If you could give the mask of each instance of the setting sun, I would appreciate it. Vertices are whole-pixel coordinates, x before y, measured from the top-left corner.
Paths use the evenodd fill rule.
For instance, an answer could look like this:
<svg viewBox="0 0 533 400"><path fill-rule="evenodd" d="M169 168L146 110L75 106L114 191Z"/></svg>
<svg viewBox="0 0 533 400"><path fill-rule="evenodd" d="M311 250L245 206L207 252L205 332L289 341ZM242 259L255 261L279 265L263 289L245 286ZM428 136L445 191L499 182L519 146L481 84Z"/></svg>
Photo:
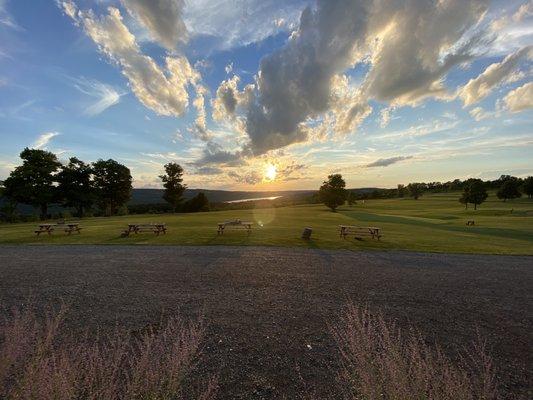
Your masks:
<svg viewBox="0 0 533 400"><path fill-rule="evenodd" d="M268 164L266 167L265 172L265 178L266 180L271 181L275 180L277 173L277 171L276 166L272 164Z"/></svg>

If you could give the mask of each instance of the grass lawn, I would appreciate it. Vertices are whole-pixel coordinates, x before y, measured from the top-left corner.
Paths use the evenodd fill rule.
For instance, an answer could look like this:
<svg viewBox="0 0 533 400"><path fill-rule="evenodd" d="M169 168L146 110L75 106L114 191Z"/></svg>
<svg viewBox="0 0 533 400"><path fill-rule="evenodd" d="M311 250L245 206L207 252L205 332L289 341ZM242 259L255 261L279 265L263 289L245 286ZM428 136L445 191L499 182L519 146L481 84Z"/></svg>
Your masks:
<svg viewBox="0 0 533 400"><path fill-rule="evenodd" d="M298 246L303 247L337 249L399 249L436 252L513 254L533 254L533 201L525 198L504 202L497 200L493 193L477 211L464 209L458 201L459 193L425 195L417 201L412 199L368 200L351 207L343 206L335 214L322 205L307 205L279 208L225 211L193 214L133 215L108 218L88 218L81 221L82 233L69 236L58 230L52 236L42 235L38 237L33 233L38 223L0 224L0 244L106 244L247 245ZM339 224L381 227L383 234L381 241L366 239L361 241L352 239L342 240L338 235ZM150 233L121 238L120 234L128 223L144 223L161 222L168 224L168 234L158 237ZM235 218L254 222L254 232L248 237L244 231L228 231L222 236L217 236L216 223ZM306 242L299 238L305 225L313 228L312 240ZM473 228L466 226L466 220L474 219L476 224Z"/></svg>

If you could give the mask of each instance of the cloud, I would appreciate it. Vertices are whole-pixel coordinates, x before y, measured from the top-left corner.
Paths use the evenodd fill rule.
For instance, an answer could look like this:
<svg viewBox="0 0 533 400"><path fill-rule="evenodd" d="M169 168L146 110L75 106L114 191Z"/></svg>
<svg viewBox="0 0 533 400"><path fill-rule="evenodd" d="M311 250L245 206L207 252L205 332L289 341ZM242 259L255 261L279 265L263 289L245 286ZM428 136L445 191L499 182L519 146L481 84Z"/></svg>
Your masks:
<svg viewBox="0 0 533 400"><path fill-rule="evenodd" d="M98 115L110 107L119 103L121 97L125 93L119 93L116 89L111 86L95 80L91 80L84 78L80 78L76 79L73 79L75 87L81 92L98 100L89 106L84 110L84 114L90 116Z"/></svg>
<svg viewBox="0 0 533 400"><path fill-rule="evenodd" d="M19 26L8 12L6 6L7 0L0 0L0 25L3 25L9 28L16 30L21 30L23 29Z"/></svg>
<svg viewBox="0 0 533 400"><path fill-rule="evenodd" d="M511 91L504 97L503 102L505 109L506 109L512 112L518 112L533 108L533 82L529 82Z"/></svg>
<svg viewBox="0 0 533 400"><path fill-rule="evenodd" d="M447 94L442 82L443 78L452 67L472 59L476 48L482 40L481 34L472 34L473 30L488 8L488 1L482 0L454 1L437 1L415 0L411 1L382 2L374 1L368 23L367 38L371 52L369 60L371 68L364 82L368 96L376 100L388 102L393 105L415 105L429 97L446 98Z"/></svg>
<svg viewBox="0 0 533 400"><path fill-rule="evenodd" d="M184 113L188 105L188 97L187 86L198 82L201 78L184 56L165 57L165 69L158 66L152 58L143 54L134 36L123 23L122 15L118 9L113 7L108 7L108 15L97 17L92 10L86 11L72 11L77 9L73 2L69 0L60 3L66 14L73 18L76 23L83 27L86 33L98 46L99 51L121 67L122 74L126 77L133 92L140 102L148 108L161 115L179 117Z"/></svg>
<svg viewBox="0 0 533 400"><path fill-rule="evenodd" d="M220 110L231 116L241 112L245 119L245 129L249 142L245 148L255 155L260 155L272 150L323 136L329 133L342 134L353 133L372 111L369 100L379 100L392 106L415 105L429 97L450 98L442 81L451 68L473 58L476 48L482 40L482 35L473 31L487 8L488 0L448 1L409 0L392 2L380 1L318 0L316 9L308 7L301 13L299 25L284 46L263 58L248 102L240 107L236 95L237 91L233 82L224 81L220 88ZM359 87L351 83L344 73L355 66L367 64L370 70ZM321 120L325 123L316 125Z"/></svg>
<svg viewBox="0 0 533 400"><path fill-rule="evenodd" d="M196 169L196 174L199 175L218 175L224 172L223 171L221 168L215 167L201 167Z"/></svg>
<svg viewBox="0 0 533 400"><path fill-rule="evenodd" d="M258 183L262 182L263 178L261 174L260 173L256 171L252 171L241 174L238 173L234 171L230 171L229 173L228 171L228 176L233 180L238 183L242 183L252 185L258 184Z"/></svg>
<svg viewBox="0 0 533 400"><path fill-rule="evenodd" d="M507 81L511 81L516 80L513 75L517 73L516 69L521 61L524 59L533 57L533 46L529 46L519 50L516 52L505 57L501 62L492 64L488 67L478 76L459 89L457 94L462 99L465 107L476 103L490 94L494 88L498 87Z"/></svg>
<svg viewBox="0 0 533 400"><path fill-rule="evenodd" d="M59 135L59 133L57 132L48 132L40 135L31 146L33 148L37 149L41 149L46 148L45 146L49 143L51 139Z"/></svg>
<svg viewBox="0 0 533 400"><path fill-rule="evenodd" d="M193 166L202 167L212 164L223 164L229 166L237 166L245 164L244 158L247 154L240 151L232 152L224 149L218 144L214 142L210 141L207 142L202 155L198 160L191 164L195 165Z"/></svg>
<svg viewBox="0 0 533 400"><path fill-rule="evenodd" d="M397 157L386 158L382 158L375 161L364 166L367 168L378 167L386 167L399 162L411 159L414 157L412 156L395 156Z"/></svg>
<svg viewBox="0 0 533 400"><path fill-rule="evenodd" d="M214 43L206 50L226 50L236 47L244 46L261 41L280 32L289 30L296 25L301 11L307 4L311 4L315 0L295 0L287 2L276 0L252 0L227 2L227 0L189 0L184 10L184 19L192 36L208 38ZM285 22L280 24L281 19Z"/></svg>
<svg viewBox="0 0 533 400"><path fill-rule="evenodd" d="M184 4L184 0L122 0L122 2L130 14L136 18L149 32L152 38L158 42L164 47L171 52L175 50L178 43L183 43L187 42L188 36L187 29L182 18Z"/></svg>
<svg viewBox="0 0 533 400"><path fill-rule="evenodd" d="M488 118L492 115L483 109L484 108L478 107L476 107L469 111L469 113L476 121L480 121L484 119Z"/></svg>

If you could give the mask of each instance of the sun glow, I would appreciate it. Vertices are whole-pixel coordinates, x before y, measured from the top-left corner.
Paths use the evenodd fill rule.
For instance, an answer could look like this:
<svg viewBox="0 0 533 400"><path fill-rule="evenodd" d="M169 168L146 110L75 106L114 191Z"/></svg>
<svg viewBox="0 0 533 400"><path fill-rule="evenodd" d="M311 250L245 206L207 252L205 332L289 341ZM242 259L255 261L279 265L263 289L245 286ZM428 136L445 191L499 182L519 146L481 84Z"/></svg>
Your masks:
<svg viewBox="0 0 533 400"><path fill-rule="evenodd" d="M275 165L271 164L268 164L266 167L264 176L266 181L274 181L276 178L277 173L277 169Z"/></svg>

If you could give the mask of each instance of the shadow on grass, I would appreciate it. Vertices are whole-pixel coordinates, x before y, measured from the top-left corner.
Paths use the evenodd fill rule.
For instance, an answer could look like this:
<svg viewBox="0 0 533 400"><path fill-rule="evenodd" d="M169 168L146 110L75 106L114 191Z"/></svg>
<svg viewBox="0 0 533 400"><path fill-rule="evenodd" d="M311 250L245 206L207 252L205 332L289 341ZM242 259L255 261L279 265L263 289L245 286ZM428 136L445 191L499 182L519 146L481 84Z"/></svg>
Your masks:
<svg viewBox="0 0 533 400"><path fill-rule="evenodd" d="M474 233L482 235L493 236L523 240L533 240L533 234L518 230L501 228L479 227L465 227L443 224L437 224L421 220L420 218L412 218L400 216L384 215L353 211L346 212L341 210L340 213L350 218L370 222L380 222L401 224L424 227L446 231L466 233Z"/></svg>

